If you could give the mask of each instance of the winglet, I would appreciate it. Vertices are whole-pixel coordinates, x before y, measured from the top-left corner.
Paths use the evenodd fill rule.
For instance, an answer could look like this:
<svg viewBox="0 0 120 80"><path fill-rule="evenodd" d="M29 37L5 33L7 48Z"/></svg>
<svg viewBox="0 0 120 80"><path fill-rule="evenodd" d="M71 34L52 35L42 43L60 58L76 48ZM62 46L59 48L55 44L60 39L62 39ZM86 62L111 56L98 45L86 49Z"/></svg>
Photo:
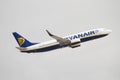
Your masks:
<svg viewBox="0 0 120 80"><path fill-rule="evenodd" d="M50 35L48 36L53 36L55 35L51 34L47 29L46 32Z"/></svg>

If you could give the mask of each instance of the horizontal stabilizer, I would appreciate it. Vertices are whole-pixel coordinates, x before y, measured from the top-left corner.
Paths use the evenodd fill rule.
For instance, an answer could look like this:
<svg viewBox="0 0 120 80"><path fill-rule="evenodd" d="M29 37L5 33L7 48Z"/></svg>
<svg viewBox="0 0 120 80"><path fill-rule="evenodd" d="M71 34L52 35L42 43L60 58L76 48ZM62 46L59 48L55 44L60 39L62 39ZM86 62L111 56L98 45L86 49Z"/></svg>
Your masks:
<svg viewBox="0 0 120 80"><path fill-rule="evenodd" d="M21 51L27 51L27 49L22 47L15 47Z"/></svg>

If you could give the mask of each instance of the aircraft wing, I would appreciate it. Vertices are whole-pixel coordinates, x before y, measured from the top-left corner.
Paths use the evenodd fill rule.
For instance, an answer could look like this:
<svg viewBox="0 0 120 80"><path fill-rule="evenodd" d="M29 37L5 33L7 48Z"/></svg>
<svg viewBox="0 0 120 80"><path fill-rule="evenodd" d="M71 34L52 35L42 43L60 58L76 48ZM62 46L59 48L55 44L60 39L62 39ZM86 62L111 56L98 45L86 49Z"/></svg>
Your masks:
<svg viewBox="0 0 120 80"><path fill-rule="evenodd" d="M70 44L72 42L70 40L57 36L52 34L47 30L46 30L49 35L50 36L55 39L59 42L61 46L64 46Z"/></svg>

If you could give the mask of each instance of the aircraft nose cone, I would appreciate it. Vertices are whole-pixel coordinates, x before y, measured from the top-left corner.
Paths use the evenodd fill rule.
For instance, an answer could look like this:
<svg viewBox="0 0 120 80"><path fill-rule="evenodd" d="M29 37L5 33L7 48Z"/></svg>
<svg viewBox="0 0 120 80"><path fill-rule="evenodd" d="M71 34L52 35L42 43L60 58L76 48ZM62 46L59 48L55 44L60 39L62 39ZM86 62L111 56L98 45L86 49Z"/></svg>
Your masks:
<svg viewBox="0 0 120 80"><path fill-rule="evenodd" d="M113 30L107 30L107 32L109 35L112 31Z"/></svg>

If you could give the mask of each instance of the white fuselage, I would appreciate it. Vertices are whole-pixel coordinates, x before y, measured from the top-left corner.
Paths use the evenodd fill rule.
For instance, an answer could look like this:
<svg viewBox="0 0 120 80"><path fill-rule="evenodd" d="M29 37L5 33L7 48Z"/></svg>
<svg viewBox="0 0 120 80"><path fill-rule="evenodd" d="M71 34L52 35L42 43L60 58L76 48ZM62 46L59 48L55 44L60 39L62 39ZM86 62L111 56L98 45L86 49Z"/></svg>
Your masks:
<svg viewBox="0 0 120 80"><path fill-rule="evenodd" d="M84 42L95 39L108 35L111 31L112 30L108 30L103 28L98 28L100 29L94 29L83 32L77 33L78 34L73 34L68 36L62 37L67 39L70 40L78 39L78 37L81 41L81 43ZM57 40L53 39L53 40L48 41L37 44L27 47L25 51L22 52L42 52L51 50L61 48L59 45L59 41L58 43Z"/></svg>

